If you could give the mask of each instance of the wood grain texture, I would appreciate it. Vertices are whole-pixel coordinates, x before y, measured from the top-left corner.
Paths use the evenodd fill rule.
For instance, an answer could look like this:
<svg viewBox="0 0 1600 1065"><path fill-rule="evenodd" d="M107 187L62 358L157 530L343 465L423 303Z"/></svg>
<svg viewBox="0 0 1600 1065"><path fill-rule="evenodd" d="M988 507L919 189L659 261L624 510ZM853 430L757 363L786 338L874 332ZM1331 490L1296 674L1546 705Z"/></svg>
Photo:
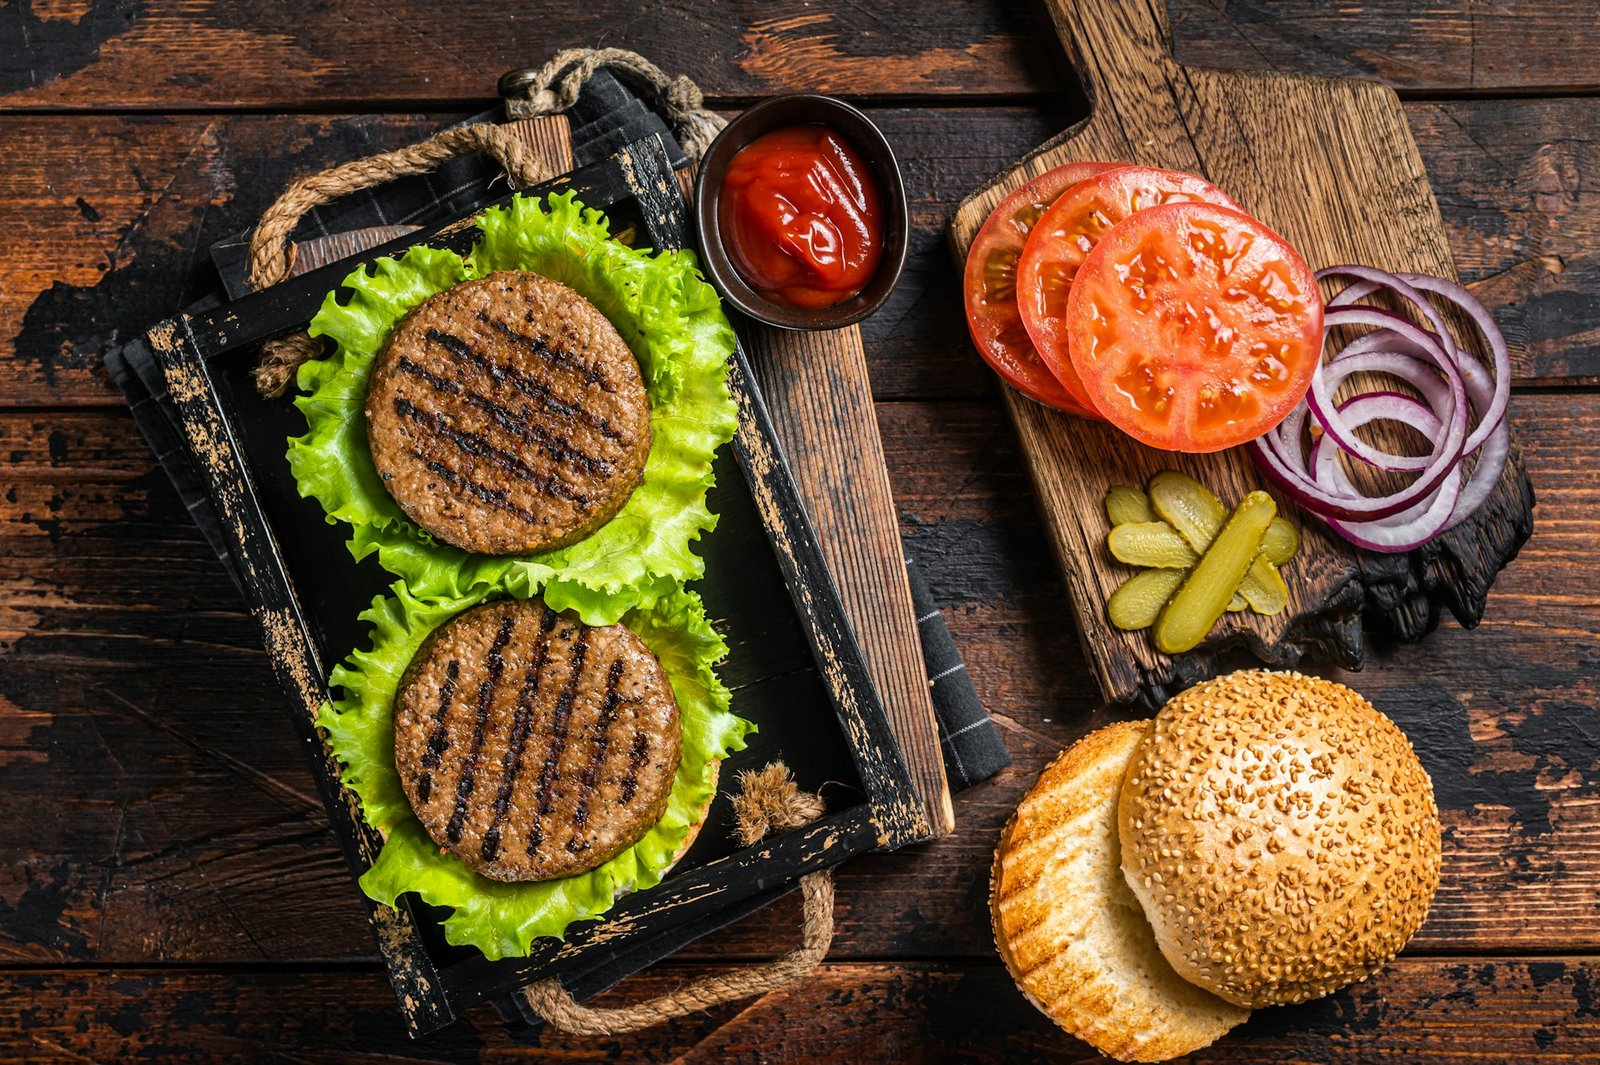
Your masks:
<svg viewBox="0 0 1600 1065"><path fill-rule="evenodd" d="M1052 48L1034 34L1038 11L1022 0L994 3L975 0L895 11L835 2L810 9L785 9L747 0L707 7L679 1L619 12L609 5L560 0L528 12L481 0L438 6L416 0L336 11L290 6L269 12L220 0L91 0L71 7L42 3L16 6L0 25L8 40L24 39L30 46L0 50L0 106L11 108L89 107L144 108L219 107L299 108L314 101L326 108L353 104L490 103L503 70L542 63L562 48L602 45L631 49L647 55L668 74L689 73L712 95L739 97L799 91L902 95L1036 92L1051 81Z"/></svg>
<svg viewBox="0 0 1600 1065"><path fill-rule="evenodd" d="M0 490L0 802L7 853L25 856L0 868L0 959L38 963L269 963L374 958L374 947L248 616L124 413L85 411L0 414L0 448L11 482ZM1438 790L1446 829L1444 886L1414 949L1431 952L1600 950L1600 658L1600 405L1593 394L1520 394L1512 410L1543 511L1536 535L1496 585L1484 623L1475 631L1445 628L1420 645L1377 645L1363 673L1327 672L1368 695L1413 737ZM998 402L880 404L877 412L903 531L952 628L984 704L995 715L1016 764L994 780L956 796L958 831L934 845L863 858L840 868L836 958L993 957L983 906L988 864L998 829L1042 765L1082 734L1132 712L1104 707L1086 670L1015 441ZM692 949L696 956L762 957L791 946L799 910L792 898Z"/></svg>
<svg viewBox="0 0 1600 1065"><path fill-rule="evenodd" d="M1035 0L927 6L823 0L776 14L747 3L521 12L466 3L374 9L254 9L213 0L37 0L0 7L0 43L23 31L30 50L0 48L0 247L0 815L0 1058L11 1060L593 1060L1082 1060L1091 1056L1010 993L981 918L993 836L1038 768L1066 743L1113 718L1089 680L1017 445L990 375L965 342L958 288L939 229L966 192L1085 111ZM92 338L174 312L208 284L204 247L247 224L291 175L408 142L488 104L500 66L539 60L561 45L628 45L696 77L727 107L764 92L821 88L869 97L906 170L914 239L904 284L862 331L876 398L877 413L902 526L1017 761L1013 770L957 797L960 830L935 845L861 860L842 868L835 959L805 988L615 1042L515 1036L483 1009L439 1040L409 1043L250 621L101 374ZM1600 396L1600 182L1600 98L1519 95L1600 82L1589 0L1367 0L1336 6L1305 0L1172 0L1176 56L1182 63L1389 78L1400 90L1458 268L1506 330L1522 385L1580 385L1580 391L1516 397L1515 423L1541 504L1537 533L1496 585L1478 630L1443 629L1418 646L1377 642L1361 674L1326 671L1367 693L1417 740L1444 806L1446 878L1430 920L1407 954L1371 982L1317 1005L1265 1012L1202 1061L1595 1061L1600 999L1600 658ZM799 910L791 897L692 949L691 957L744 960L789 947ZM270 108L277 103L300 114L21 114L18 109ZM706 971L698 964L663 967L619 993L629 1001ZM433 114L329 115L361 109L430 110Z"/></svg>
<svg viewBox="0 0 1600 1065"><path fill-rule="evenodd" d="M1169 4L1178 61L1189 65L1272 70L1336 77L1375 77L1410 92L1540 92L1555 95L1594 88L1597 71L1593 64L1572 61L1600 47L1600 23L1589 0L1370 0L1357 4L1332 4L1316 0L1172 0Z"/></svg>
<svg viewBox="0 0 1600 1065"><path fill-rule="evenodd" d="M378 971L274 970L257 973L126 969L82 972L47 970L0 975L0 1057L44 1064L137 1059L275 1061L362 1065L399 1062L623 1061L767 1063L861 1061L1002 1063L1106 1060L1058 1029L1030 1005L996 964L827 963L804 983L746 1004L725 1007L621 1038L568 1037L556 1032L509 1029L489 1010L475 1010L450 1032L418 1041L406 1041L392 1012L384 979ZM1600 1056L1600 958L1588 956L1498 959L1467 956L1459 959L1398 959L1363 984L1310 1004L1264 1010L1188 1062L1313 1061L1335 1065L1405 1062L1456 1065L1525 1060L1584 1062ZM713 966L663 965L602 999L620 1003L671 989L714 970Z"/></svg>
<svg viewBox="0 0 1600 1065"><path fill-rule="evenodd" d="M992 206L1006 193L1052 166L1076 159L1120 160L1193 172L1208 177L1291 241L1313 266L1352 262L1450 277L1457 274L1423 165L1393 90L1377 83L1188 68L1170 59L1165 13L1158 0L1051 0L1056 26L1091 89L1092 114L962 204L950 226L958 261ZM1179 468L1214 489L1230 506L1264 481L1243 448L1196 457L1144 448L1108 424L1061 415L1006 389L1003 396L1023 445L1095 677L1107 699L1157 706L1176 691L1218 670L1222 657L1241 646L1269 665L1290 666L1306 656L1357 668L1365 655L1364 623L1405 639L1417 639L1436 627L1443 604L1466 626L1477 624L1488 585L1529 534L1532 498L1515 444L1501 480L1479 511L1451 532L1409 556L1359 552L1280 496L1278 507L1303 529L1303 546L1288 572L1289 606L1274 618L1246 612L1224 616L1198 648L1178 655L1160 654L1146 632L1125 632L1110 625L1104 603L1129 573L1105 552L1102 500L1111 483L1143 484L1159 469Z"/></svg>
<svg viewBox="0 0 1600 1065"><path fill-rule="evenodd" d="M507 68L541 62L562 47L602 44L639 50L671 73L690 72L711 96L726 99L798 91L896 97L1039 96L1071 91L1071 79L1043 26L1037 5L1023 0L923 4L893 0L865 6L840 0L819 0L793 10L742 0L705 7L679 1L615 15L605 6L562 0L531 14L481 0L440 6L408 0L384 8L274 8L271 13L221 0L88 0L67 4L42 1L9 6L0 18L0 39L25 41L27 47L0 49L0 108L240 108L479 106L491 101L496 77ZM1383 78L1411 91L1560 92L1600 85L1595 65L1580 61L1598 42L1589 0L1369 0L1332 6L1315 0L1169 0L1181 62Z"/></svg>
<svg viewBox="0 0 1600 1065"><path fill-rule="evenodd" d="M886 468L860 332L855 326L836 331L799 333L752 325L744 333L750 348L751 364L830 571L925 806L927 819L936 836L951 832L955 822L925 662L908 582L893 496Z"/></svg>

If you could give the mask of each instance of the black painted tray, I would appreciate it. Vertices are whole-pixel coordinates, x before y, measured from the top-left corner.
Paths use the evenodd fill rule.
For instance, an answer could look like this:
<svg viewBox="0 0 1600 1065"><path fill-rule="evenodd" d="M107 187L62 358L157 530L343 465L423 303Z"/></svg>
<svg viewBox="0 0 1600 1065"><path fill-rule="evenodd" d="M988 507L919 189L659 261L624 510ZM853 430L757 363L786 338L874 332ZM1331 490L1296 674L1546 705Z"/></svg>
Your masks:
<svg viewBox="0 0 1600 1065"><path fill-rule="evenodd" d="M719 457L710 504L720 524L698 542L708 575L694 585L731 650L720 674L733 691L733 711L759 725L747 748L729 759L705 829L677 868L657 887L625 896L603 920L578 927L565 941L541 940L529 958L488 962L476 950L446 945L438 925L439 913L408 896L397 911L364 900L410 1031L416 1035L441 1027L474 1002L493 1001L505 1016L529 1019L518 988L555 974L577 997L588 996L790 890L802 874L875 849L890 849L930 837L923 811L773 435L742 350L736 351L729 379L741 418L733 444ZM157 324L124 355L154 396L165 395L172 434L152 441L167 463L182 449L201 476L228 546L230 565L262 627L269 658L289 698L334 828L355 877L367 870L381 842L360 819L356 797L344 790L313 722L316 709L327 699L327 671L366 636L357 614L394 579L371 561L355 564L343 545L345 530L328 525L317 502L300 498L285 460L286 439L304 428L288 400L262 400L250 385L248 371L260 340L305 325L322 300L358 264L422 243L464 251L476 237L472 214L413 234L258 293ZM660 138L630 143L607 159L529 190L534 193L568 190L611 217L615 233L632 227L641 245L681 247L689 237L684 204ZM821 791L828 812L813 824L742 850L732 841L728 791L738 771L779 757L789 764L802 788Z"/></svg>

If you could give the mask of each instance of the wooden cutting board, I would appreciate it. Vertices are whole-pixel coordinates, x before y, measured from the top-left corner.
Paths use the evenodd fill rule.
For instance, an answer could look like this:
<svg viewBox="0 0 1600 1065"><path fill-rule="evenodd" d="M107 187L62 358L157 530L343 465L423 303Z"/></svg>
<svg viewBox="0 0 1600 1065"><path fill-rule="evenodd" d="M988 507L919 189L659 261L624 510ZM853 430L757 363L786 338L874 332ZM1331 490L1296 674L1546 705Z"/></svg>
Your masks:
<svg viewBox="0 0 1600 1065"><path fill-rule="evenodd" d="M993 205L1030 178L1070 160L1109 160L1171 168L1204 175L1292 242L1314 268L1347 262L1456 278L1442 222L1400 103L1392 90L1376 82L1192 68L1171 59L1165 0L1046 0L1058 32L1091 97L1091 116L1044 145L962 203L949 228L958 263ZM1303 552L1285 569L1290 607L1273 619L1246 613L1227 615L1202 646L1179 656L1160 655L1145 632L1126 633L1112 627L1104 614L1107 596L1132 573L1105 552L1104 492L1113 482L1141 485L1158 469L1179 468L1207 484L1230 504L1266 482L1241 448L1210 456L1177 455L1145 448L1111 427L1051 411L1005 388L1005 404L1018 432L1093 672L1106 699L1158 705L1178 690L1225 667L1225 656L1242 645L1270 664L1291 665L1304 655L1358 669L1364 658L1363 622L1402 640L1415 640L1436 626L1443 605L1469 628L1481 620L1489 585L1531 532L1532 493L1515 444L1500 483L1479 514L1428 547L1402 556L1359 551L1276 493L1280 507L1304 532Z"/></svg>

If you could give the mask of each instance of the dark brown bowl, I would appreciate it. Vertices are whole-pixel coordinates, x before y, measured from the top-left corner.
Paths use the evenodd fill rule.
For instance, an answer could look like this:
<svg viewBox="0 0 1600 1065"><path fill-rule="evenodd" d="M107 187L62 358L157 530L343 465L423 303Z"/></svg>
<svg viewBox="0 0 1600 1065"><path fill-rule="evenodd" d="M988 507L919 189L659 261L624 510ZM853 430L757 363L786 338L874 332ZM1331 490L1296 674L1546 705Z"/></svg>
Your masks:
<svg viewBox="0 0 1600 1065"><path fill-rule="evenodd" d="M908 211L902 178L895 156L884 136L864 114L840 100L820 95L803 94L773 98L746 111L727 125L709 147L701 163L695 187L695 226L705 272L723 297L745 314L768 325L795 330L835 329L859 322L880 309L898 282L905 266L908 243ZM862 153L883 195L885 247L876 274L858 294L833 306L815 309L789 307L769 300L747 284L735 269L721 237L718 204L723 178L733 156L757 137L781 128L805 124L822 124L837 130Z"/></svg>

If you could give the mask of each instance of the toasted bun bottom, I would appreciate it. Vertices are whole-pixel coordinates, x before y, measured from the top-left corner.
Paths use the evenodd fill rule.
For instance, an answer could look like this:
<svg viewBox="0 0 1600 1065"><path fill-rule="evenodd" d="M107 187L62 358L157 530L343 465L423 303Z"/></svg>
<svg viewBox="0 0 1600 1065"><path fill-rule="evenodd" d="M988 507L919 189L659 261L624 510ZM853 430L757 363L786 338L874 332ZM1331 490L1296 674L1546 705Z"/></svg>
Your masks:
<svg viewBox="0 0 1600 1065"><path fill-rule="evenodd" d="M1164 1061L1205 1047L1248 1017L1249 1013L1182 979L1164 958L1139 902L1124 880L1117 830L1118 798L1125 770L1151 722L1139 721L1108 726L1080 740L1045 769L1003 831L992 868L990 900L994 934L999 953L1024 995L1059 1026L1109 1055L1124 1061Z"/></svg>

